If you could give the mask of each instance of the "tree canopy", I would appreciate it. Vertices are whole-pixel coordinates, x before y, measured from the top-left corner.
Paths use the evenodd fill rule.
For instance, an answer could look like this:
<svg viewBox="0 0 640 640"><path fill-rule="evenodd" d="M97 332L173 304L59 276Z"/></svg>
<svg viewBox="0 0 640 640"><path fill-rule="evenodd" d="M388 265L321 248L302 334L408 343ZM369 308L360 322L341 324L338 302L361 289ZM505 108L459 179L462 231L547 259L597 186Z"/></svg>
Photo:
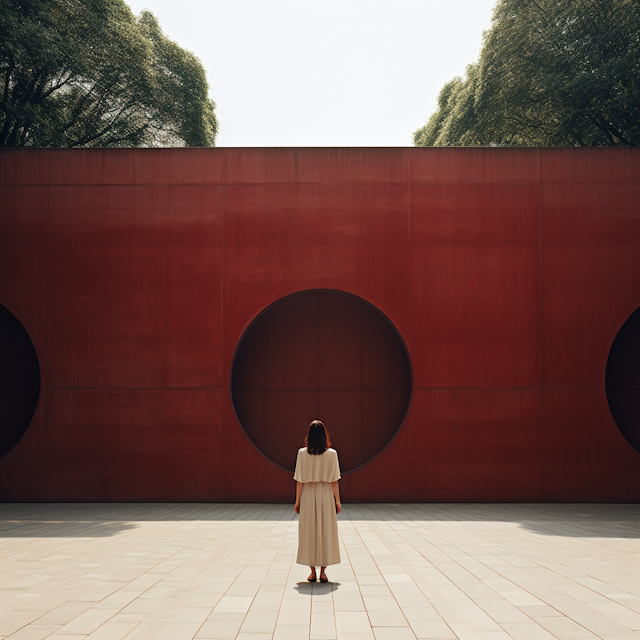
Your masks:
<svg viewBox="0 0 640 640"><path fill-rule="evenodd" d="M438 100L438 108L425 125L414 133L414 145L422 146L640 146L640 1L630 0L498 0L493 16L491 29L485 33L479 61L467 67L466 78L454 78L442 88Z"/></svg>
<svg viewBox="0 0 640 640"><path fill-rule="evenodd" d="M145 10L137 19L123 0L0 0L0 147L119 147L142 146L214 146L218 126L204 68L198 58L165 37L154 15Z"/></svg>

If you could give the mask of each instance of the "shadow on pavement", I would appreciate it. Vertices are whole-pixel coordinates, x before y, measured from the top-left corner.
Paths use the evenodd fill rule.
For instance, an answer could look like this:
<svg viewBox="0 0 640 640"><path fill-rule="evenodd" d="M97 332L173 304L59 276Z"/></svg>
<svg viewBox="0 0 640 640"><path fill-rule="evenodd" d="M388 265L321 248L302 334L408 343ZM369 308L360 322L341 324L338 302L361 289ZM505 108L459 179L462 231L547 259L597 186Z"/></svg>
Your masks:
<svg viewBox="0 0 640 640"><path fill-rule="evenodd" d="M412 523L428 530L435 529L451 522L473 524L483 522L516 524L538 535L570 537L619 538L640 538L640 504L480 504L426 503L415 504L370 503L366 504L345 504L343 511L338 517L339 521L401 523ZM296 517L290 504L210 504L194 503L184 504L162 503L147 504L135 503L48 503L44 504L0 504L0 538L41 537L109 537L149 522L194 521L210 522L233 521L261 521L290 523Z"/></svg>

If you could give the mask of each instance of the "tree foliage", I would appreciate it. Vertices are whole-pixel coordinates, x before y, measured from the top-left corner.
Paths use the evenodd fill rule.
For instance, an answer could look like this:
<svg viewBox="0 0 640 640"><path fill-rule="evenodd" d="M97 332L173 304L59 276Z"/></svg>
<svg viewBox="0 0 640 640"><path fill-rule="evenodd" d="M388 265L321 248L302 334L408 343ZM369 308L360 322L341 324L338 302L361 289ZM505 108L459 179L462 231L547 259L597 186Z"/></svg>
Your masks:
<svg viewBox="0 0 640 640"><path fill-rule="evenodd" d="M214 111L215 104L209 97L205 72L199 60L166 37L152 13L144 12L136 19L123 0L0 0L0 147L32 146L43 147L209 146L213 146L218 126Z"/></svg>
<svg viewBox="0 0 640 640"><path fill-rule="evenodd" d="M415 146L478 146L485 145L530 146L634 146L640 145L640 1L633 0L499 0L494 11L491 30L486 32L479 60L467 68L466 78L455 78L444 86L438 98L438 108L424 127L414 133Z"/></svg>

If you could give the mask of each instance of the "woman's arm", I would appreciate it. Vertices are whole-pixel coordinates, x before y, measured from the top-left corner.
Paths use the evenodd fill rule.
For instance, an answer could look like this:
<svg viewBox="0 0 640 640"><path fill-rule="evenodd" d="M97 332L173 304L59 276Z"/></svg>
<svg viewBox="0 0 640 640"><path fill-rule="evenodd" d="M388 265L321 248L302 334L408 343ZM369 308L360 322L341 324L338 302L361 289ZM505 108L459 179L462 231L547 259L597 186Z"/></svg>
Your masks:
<svg viewBox="0 0 640 640"><path fill-rule="evenodd" d="M299 482L297 482L296 489L296 499L294 508L296 513L300 513L300 499L303 486L303 483Z"/></svg>
<svg viewBox="0 0 640 640"><path fill-rule="evenodd" d="M339 490L338 481L336 481L331 483L332 488L334 495L336 507L336 512L339 513L341 512L341 505L340 501Z"/></svg>

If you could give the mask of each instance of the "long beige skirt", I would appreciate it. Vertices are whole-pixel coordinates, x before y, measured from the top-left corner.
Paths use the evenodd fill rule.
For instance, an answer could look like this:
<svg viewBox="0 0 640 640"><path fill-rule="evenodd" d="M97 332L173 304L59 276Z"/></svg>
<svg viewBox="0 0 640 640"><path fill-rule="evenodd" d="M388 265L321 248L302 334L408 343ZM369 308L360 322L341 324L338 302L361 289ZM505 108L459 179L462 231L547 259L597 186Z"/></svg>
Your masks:
<svg viewBox="0 0 640 640"><path fill-rule="evenodd" d="M316 482L314 483L304 483L300 503L299 532L299 542L297 558L297 564L309 566L327 566L340 563L339 541L334 497L330 482Z"/></svg>

